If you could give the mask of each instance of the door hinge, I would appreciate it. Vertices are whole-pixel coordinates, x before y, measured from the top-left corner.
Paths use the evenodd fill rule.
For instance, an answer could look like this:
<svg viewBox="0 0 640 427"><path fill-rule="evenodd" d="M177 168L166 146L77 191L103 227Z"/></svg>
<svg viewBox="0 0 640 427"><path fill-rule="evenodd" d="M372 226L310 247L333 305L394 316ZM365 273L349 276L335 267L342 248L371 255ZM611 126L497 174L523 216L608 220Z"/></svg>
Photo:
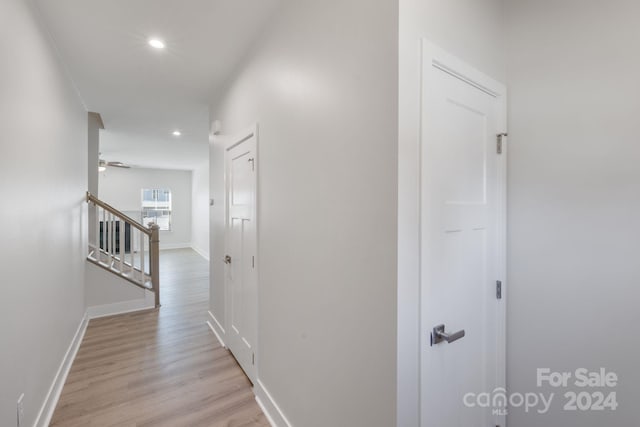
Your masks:
<svg viewBox="0 0 640 427"><path fill-rule="evenodd" d="M497 145L496 150L497 154L502 154L503 150L503 138L508 136L508 134L506 133L501 133L497 135Z"/></svg>
<svg viewBox="0 0 640 427"><path fill-rule="evenodd" d="M252 353L252 365L255 365L255 353Z"/></svg>
<svg viewBox="0 0 640 427"><path fill-rule="evenodd" d="M252 169L252 171L255 171L255 160L254 158L250 158L247 160L251 163Z"/></svg>
<svg viewBox="0 0 640 427"><path fill-rule="evenodd" d="M255 268L255 256L252 256L252 268Z"/></svg>
<svg viewBox="0 0 640 427"><path fill-rule="evenodd" d="M498 300L502 299L502 282L500 281L496 281L496 297Z"/></svg>

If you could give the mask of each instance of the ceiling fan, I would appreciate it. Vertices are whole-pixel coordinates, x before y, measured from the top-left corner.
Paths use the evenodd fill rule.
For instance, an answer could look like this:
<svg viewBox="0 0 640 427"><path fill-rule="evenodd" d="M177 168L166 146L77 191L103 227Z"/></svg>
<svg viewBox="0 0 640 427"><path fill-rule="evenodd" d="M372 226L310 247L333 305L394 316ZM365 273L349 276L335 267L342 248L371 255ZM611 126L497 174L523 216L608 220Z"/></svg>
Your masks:
<svg viewBox="0 0 640 427"><path fill-rule="evenodd" d="M99 171L101 172L105 171L107 167L114 167L127 169L131 167L131 166L119 161L107 161L100 159L99 162Z"/></svg>

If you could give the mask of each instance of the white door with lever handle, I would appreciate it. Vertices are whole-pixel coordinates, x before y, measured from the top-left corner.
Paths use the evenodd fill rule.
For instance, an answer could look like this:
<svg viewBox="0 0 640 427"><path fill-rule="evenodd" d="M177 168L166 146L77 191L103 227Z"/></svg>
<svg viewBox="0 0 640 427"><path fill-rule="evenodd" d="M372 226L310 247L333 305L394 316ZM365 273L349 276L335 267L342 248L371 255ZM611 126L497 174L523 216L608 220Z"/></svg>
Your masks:
<svg viewBox="0 0 640 427"><path fill-rule="evenodd" d="M469 427L504 426L504 408L486 408L470 405L469 394L491 393L505 385L504 339L504 299L497 298L496 281L504 282L504 204L506 140L504 136L504 87L425 42L423 78L421 186L421 427Z"/></svg>
<svg viewBox="0 0 640 427"><path fill-rule="evenodd" d="M222 260L225 265L225 291L226 330L225 339L229 348L251 382L255 383L257 372L256 366L258 329L257 320L258 299L257 254L257 132L254 128L246 133L229 139L225 153L226 219L225 244L226 254Z"/></svg>

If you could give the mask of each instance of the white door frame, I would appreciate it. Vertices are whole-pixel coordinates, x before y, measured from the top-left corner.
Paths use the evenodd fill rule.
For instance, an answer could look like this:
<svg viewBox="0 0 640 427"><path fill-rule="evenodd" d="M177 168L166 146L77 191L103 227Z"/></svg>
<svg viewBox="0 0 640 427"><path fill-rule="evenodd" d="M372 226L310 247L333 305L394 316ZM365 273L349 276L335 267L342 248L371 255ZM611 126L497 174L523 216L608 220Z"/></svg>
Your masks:
<svg viewBox="0 0 640 427"><path fill-rule="evenodd" d="M255 256L254 265L257 293L256 297L257 303L259 300L259 239L258 240L259 230L258 206L259 200L259 145L258 124L256 123L246 129L231 136L225 137L224 152L224 217L224 248L226 254L229 246L228 238L229 216L229 199L228 162L227 157L230 149L246 141L251 138L255 138L255 146L253 166L255 172L253 175L254 183L254 197L253 210L252 214L255 222L254 233ZM230 316L231 310L230 306L231 302L228 284L225 272L224 288L225 302L225 326L228 328L231 324ZM259 361L258 348L259 338L257 321L258 317L259 304L256 304L256 334L254 346L255 347L254 378L249 378L256 384L258 377L258 359ZM227 349L232 350L230 349L227 344Z"/></svg>
<svg viewBox="0 0 640 427"><path fill-rule="evenodd" d="M423 175L422 152L424 110L431 85L435 83L432 77L432 68L434 67L459 79L479 89L496 98L499 106L498 116L500 133L507 133L506 113L507 101L507 90L505 86L465 63L423 38L422 43L422 67L421 76L422 84L420 108L420 127L418 149L417 203L418 209L418 229L416 233L421 236L422 200L421 201ZM499 205L497 209L499 217L498 243L500 247L498 251L499 264L497 280L502 281L502 298L496 308L496 316L498 328L497 352L499 369L497 385L506 389L506 304L508 293L506 269L507 191L507 141L505 135L502 139L502 154L497 158L499 187L498 192ZM419 342L418 348L420 353L428 346L429 336L420 333L416 338ZM418 319L418 325L422 324L421 315L421 298L416 299ZM422 274L418 265L417 283L418 291L421 295ZM418 413L421 411L420 390L422 386L419 381L417 393ZM422 261L422 242L420 237L418 241L418 259ZM418 353L418 378L420 378L420 362L421 354ZM506 420L501 419L500 427L506 427ZM420 414L421 423L426 414Z"/></svg>

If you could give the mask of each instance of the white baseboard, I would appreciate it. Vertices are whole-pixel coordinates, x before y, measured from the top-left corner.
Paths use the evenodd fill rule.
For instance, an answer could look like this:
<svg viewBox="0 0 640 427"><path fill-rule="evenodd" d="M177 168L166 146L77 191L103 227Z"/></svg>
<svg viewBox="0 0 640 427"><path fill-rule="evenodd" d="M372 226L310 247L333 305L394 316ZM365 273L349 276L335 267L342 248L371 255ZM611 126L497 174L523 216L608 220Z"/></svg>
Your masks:
<svg viewBox="0 0 640 427"><path fill-rule="evenodd" d="M189 243L162 243L162 240L160 243L160 250L164 250L179 249L191 248L191 244Z"/></svg>
<svg viewBox="0 0 640 427"><path fill-rule="evenodd" d="M211 311L208 311L208 314L211 320L206 322L220 343L223 348L227 348L222 338L225 334L225 330L218 321Z"/></svg>
<svg viewBox="0 0 640 427"><path fill-rule="evenodd" d="M269 422L272 427L293 427L260 380L259 378L253 389L256 401L264 413ZM225 330L211 311L208 311L209 320L206 322L207 324L218 340L223 348L227 348L222 338L225 334Z"/></svg>
<svg viewBox="0 0 640 427"><path fill-rule="evenodd" d="M81 343L85 333L89 320L89 316L85 313L69 346L64 356L52 383L49 389L44 402L35 420L34 427L45 427L49 426L52 417L68 375Z"/></svg>
<svg viewBox="0 0 640 427"><path fill-rule="evenodd" d="M256 400L272 427L292 427L292 424L288 420L262 382L258 379L254 388L254 392Z"/></svg>
<svg viewBox="0 0 640 427"><path fill-rule="evenodd" d="M109 304L89 307L87 309L87 316L92 319L127 313L155 308L155 296L153 292L145 291L145 298L141 299L132 300Z"/></svg>
<svg viewBox="0 0 640 427"><path fill-rule="evenodd" d="M191 249L192 249L196 252L202 257L208 261L210 260L209 254L205 251L193 245L191 245Z"/></svg>

